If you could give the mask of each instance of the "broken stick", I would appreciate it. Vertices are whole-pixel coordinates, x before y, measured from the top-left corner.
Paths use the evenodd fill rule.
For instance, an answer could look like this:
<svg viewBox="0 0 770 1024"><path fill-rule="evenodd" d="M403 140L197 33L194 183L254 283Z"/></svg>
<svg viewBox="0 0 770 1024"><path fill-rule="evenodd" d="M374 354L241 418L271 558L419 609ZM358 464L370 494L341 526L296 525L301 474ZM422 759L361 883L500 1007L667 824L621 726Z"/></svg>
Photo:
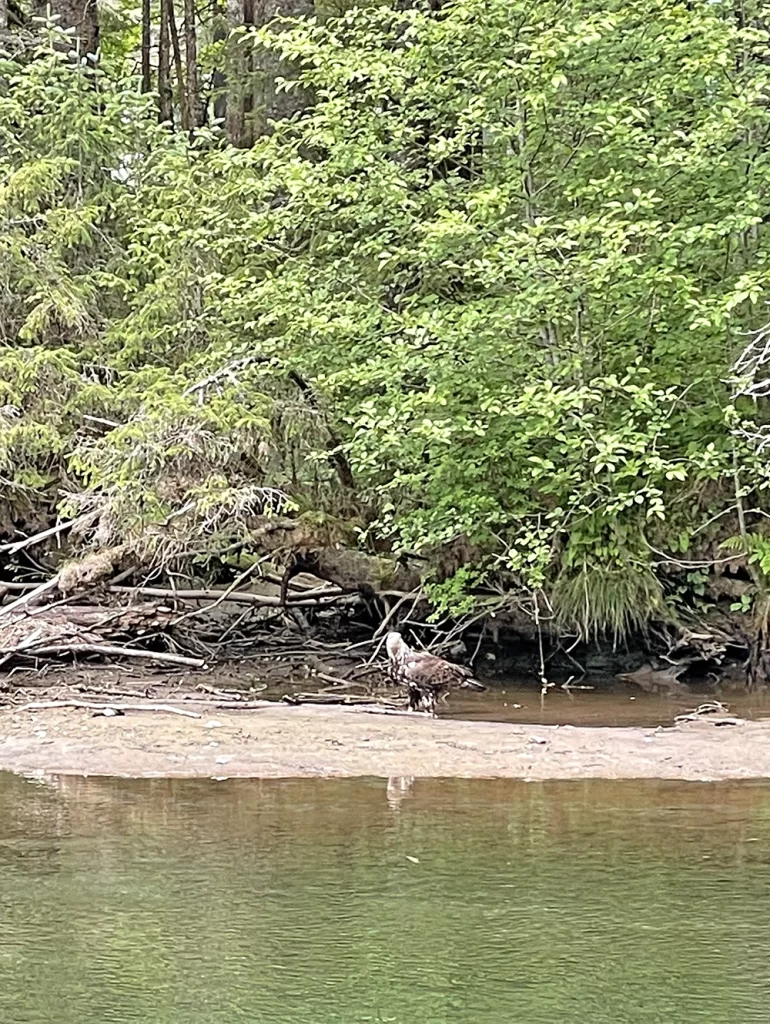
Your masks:
<svg viewBox="0 0 770 1024"><path fill-rule="evenodd" d="M205 668L205 660L164 652L158 652L135 648L113 645L77 642L65 645L49 645L29 648L19 652L30 656L45 655L91 653L100 654L110 657L121 657L125 656L157 661L157 662L196 668Z"/></svg>
<svg viewBox="0 0 770 1024"><path fill-rule="evenodd" d="M73 527L81 525L94 516L90 513L77 518L60 522L52 527L18 541L0 545L0 552L14 554L22 550L39 543L53 536L55 536Z"/></svg>
<svg viewBox="0 0 770 1024"><path fill-rule="evenodd" d="M7 605L0 607L0 616L5 616L9 614L20 610L28 605L34 604L38 597L58 587L59 581L59 573L47 580L14 601Z"/></svg>
<svg viewBox="0 0 770 1024"><path fill-rule="evenodd" d="M71 707L103 711L107 709L112 709L116 711L142 711L147 710L164 712L198 719L202 717L199 713L179 708L166 704L144 704L82 701L72 699L68 700L31 702L14 709L20 711L32 711Z"/></svg>

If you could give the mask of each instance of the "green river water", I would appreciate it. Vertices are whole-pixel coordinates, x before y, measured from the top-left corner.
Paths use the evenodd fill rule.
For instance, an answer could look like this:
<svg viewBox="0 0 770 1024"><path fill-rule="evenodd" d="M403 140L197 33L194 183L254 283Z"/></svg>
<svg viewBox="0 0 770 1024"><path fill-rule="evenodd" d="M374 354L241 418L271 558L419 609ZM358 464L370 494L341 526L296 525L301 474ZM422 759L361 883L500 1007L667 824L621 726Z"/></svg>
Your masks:
<svg viewBox="0 0 770 1024"><path fill-rule="evenodd" d="M384 1021L402 1024L749 1024L770 1022L770 786L761 784L581 783L527 784L509 781L417 780L411 785L379 780L209 781L59 779L43 785L0 774L0 1022L6 1024L353 1024Z"/></svg>

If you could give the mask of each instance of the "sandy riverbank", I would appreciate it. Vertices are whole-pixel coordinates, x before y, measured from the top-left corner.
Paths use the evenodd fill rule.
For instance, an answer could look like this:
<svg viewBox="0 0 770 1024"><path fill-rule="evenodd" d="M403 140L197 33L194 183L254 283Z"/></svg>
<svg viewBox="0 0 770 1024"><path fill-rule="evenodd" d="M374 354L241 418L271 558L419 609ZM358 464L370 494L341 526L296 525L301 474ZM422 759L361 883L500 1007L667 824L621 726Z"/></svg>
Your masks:
<svg viewBox="0 0 770 1024"><path fill-rule="evenodd" d="M537 780L579 778L717 780L770 777L770 722L750 722L718 727L706 719L665 729L546 726L433 719L421 716L369 714L359 709L335 707L290 707L274 703L251 711L203 711L200 720L144 710L113 718L93 717L88 710L60 708L36 712L7 708L0 711L0 769L26 773L104 775L131 777L252 777L256 778L390 776L488 778L501 777Z"/></svg>

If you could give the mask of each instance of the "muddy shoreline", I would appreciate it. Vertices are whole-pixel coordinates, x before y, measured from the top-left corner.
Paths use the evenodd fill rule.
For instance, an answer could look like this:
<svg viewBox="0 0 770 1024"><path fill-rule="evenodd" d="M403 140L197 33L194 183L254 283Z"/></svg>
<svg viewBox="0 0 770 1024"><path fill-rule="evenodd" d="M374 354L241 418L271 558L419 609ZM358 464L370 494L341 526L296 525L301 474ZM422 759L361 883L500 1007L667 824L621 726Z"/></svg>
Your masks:
<svg viewBox="0 0 770 1024"><path fill-rule="evenodd" d="M9 707L0 710L0 769L29 775L106 775L124 777L272 778L395 777L507 778L528 780L569 779L669 779L703 781L770 778L770 721L746 721L719 727L705 719L668 728L547 726L429 718L418 715L370 713L360 708L289 706L268 703L253 710L217 711L202 707L199 719L152 711L131 712L115 718L93 717L89 710L66 708L32 711Z"/></svg>

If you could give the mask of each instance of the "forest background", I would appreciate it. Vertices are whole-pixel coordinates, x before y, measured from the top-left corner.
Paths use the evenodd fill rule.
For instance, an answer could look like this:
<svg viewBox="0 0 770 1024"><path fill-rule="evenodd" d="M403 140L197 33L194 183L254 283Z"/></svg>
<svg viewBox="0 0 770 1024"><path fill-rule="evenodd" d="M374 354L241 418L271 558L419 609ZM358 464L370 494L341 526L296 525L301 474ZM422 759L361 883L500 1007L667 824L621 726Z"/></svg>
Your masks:
<svg viewBox="0 0 770 1024"><path fill-rule="evenodd" d="M538 624L582 638L617 637L660 623L685 629L721 615L764 654L770 590L765 324L770 283L770 3L681 0L448 0L350 3L341 0L166 0L58 0L32 6L0 2L0 445L0 573L7 581L42 578L63 557L103 556L102 576L130 561L144 577L226 583L254 565L336 564L342 586L396 587L425 600L424 614L475 617L522 609ZM18 539L53 526L53 544L33 560Z"/></svg>

